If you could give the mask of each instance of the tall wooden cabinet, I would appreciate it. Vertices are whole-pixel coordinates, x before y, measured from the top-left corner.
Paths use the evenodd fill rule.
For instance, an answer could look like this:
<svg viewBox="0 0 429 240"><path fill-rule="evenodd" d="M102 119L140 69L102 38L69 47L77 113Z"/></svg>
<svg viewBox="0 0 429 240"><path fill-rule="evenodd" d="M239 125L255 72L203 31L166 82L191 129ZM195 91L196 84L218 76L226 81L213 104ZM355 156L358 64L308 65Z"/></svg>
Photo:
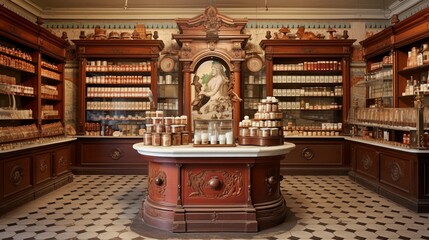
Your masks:
<svg viewBox="0 0 429 240"><path fill-rule="evenodd" d="M77 156L76 163L73 167L74 172L120 173L142 173L143 170L147 170L147 164L137 152L132 149L132 144L143 141L139 130L145 128L145 112L156 108L158 93L158 73L157 64L160 52L164 46L163 42L159 40L73 40L76 45L79 65L77 132L78 130Z"/></svg>
<svg viewBox="0 0 429 240"><path fill-rule="evenodd" d="M429 42L429 35L427 31L427 20L429 16L429 9L425 9L410 17L362 41L368 74L386 75L377 72L391 68L391 78L381 77L367 79L366 84L370 86L374 83L382 83L391 82L390 91L386 89L380 92L379 97L382 101L374 104L371 98L367 97L367 108L357 108L353 107L348 121L353 127L353 137L349 138L351 157L351 170L349 174L356 181L402 205L418 212L429 212L429 190L427 182L429 171L429 140L427 133L429 129L429 119L427 79L429 67L429 51L425 51ZM387 55L391 59L391 63L384 64ZM386 103L388 98L392 98L390 102Z"/></svg>
<svg viewBox="0 0 429 240"><path fill-rule="evenodd" d="M70 166L73 159L73 139L65 137L64 124L64 64L68 42L54 35L47 30L17 15L4 7L0 6L0 174L0 214L11 209L16 206L72 181L73 177L70 171Z"/></svg>
<svg viewBox="0 0 429 240"><path fill-rule="evenodd" d="M266 96L274 96L279 99L279 108L283 111L285 141L296 143L296 147L281 164L284 170L298 172L306 172L345 173L348 169L348 162L345 154L347 149L341 136L344 129L344 124L350 104L349 96L350 60L354 40L297 40L275 39L271 40L262 40L260 45L265 52L266 72ZM335 152L334 156L328 152Z"/></svg>

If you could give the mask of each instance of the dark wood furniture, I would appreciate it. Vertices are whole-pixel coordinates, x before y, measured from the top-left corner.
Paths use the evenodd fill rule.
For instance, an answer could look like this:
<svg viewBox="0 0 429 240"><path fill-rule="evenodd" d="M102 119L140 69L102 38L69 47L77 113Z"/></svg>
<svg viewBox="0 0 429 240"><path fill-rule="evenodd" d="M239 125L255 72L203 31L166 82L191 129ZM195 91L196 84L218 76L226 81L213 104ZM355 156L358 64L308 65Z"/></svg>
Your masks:
<svg viewBox="0 0 429 240"><path fill-rule="evenodd" d="M74 157L74 139L64 137L64 66L66 55L66 49L69 45L67 41L54 35L42 27L25 19L0 5L0 75L0 112L1 116L0 127L0 214L10 210L19 205L36 198L73 180L73 176L69 170Z"/></svg>
<svg viewBox="0 0 429 240"><path fill-rule="evenodd" d="M429 67L427 60L417 66L408 65L409 56L412 48L419 49L424 44L429 43L429 35L427 29L427 20L429 16L429 9L426 8L415 14L368 38L361 42L364 52L364 56L370 70L373 63L381 62L385 56L390 55L392 59L392 67L391 91L388 95L393 98L388 106L393 107L389 111L409 113L399 117L404 119L414 117L415 121L397 121L397 113L393 117L365 117L365 121L359 120L362 116L356 117L354 113L350 123L355 126L354 137L350 138L351 160L351 166L350 177L363 185L416 212L429 212L429 190L428 186L429 162L429 152L427 148L427 140L421 137L423 144L418 143L418 136L427 130L427 122L423 123L422 129L418 128L418 109L414 104L416 96L413 92L404 94L407 81L412 83L411 79L419 81L427 78ZM383 108L371 108L375 111L379 111L379 115L383 114ZM368 99L366 107L374 103L374 99ZM427 106L428 94L424 93L424 101ZM376 79L376 81L384 81L384 79ZM407 140L409 135L411 144ZM384 95L379 97L385 99ZM423 110L429 111L427 107Z"/></svg>
<svg viewBox="0 0 429 240"><path fill-rule="evenodd" d="M285 132L285 141L294 143L298 146L281 163L281 168L289 173L326 174L345 174L350 163L345 159L347 148L343 139L338 137L344 132L345 122L350 104L349 96L350 62L353 40L304 40L268 39L260 41L260 45L265 52L266 76L266 96L274 96L279 99L279 106L283 113ZM326 153L335 153L333 156Z"/></svg>
<svg viewBox="0 0 429 240"><path fill-rule="evenodd" d="M145 112L154 108L153 104L157 103L158 62L159 54L165 45L159 40L72 40L76 44L79 67L78 96L77 128L78 137L76 161L72 169L75 173L104 173L139 174L147 172L147 163L131 149L132 144L142 141L138 131L145 127ZM94 89L102 89L100 96L100 90L94 96ZM122 136L113 137L115 131ZM149 97L149 88L151 92L153 103ZM132 92L136 89L143 89L138 92Z"/></svg>
<svg viewBox="0 0 429 240"><path fill-rule="evenodd" d="M399 149L380 144L350 138L351 160L351 167L350 177L357 182L382 195L416 212L429 212L429 188L427 182L429 175L429 151L415 150L411 149L407 150Z"/></svg>

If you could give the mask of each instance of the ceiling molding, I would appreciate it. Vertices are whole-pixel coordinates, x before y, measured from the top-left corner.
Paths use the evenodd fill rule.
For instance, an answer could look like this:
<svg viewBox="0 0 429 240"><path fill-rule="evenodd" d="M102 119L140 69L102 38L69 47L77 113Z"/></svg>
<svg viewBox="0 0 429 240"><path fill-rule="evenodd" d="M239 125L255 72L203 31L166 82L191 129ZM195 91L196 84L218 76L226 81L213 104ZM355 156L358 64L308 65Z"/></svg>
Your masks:
<svg viewBox="0 0 429 240"><path fill-rule="evenodd" d="M73 19L86 20L95 19L99 20L103 19L116 20L141 20L164 19L191 18L201 14L205 9L174 8L174 10L162 8L131 8L125 9L121 8L95 9L88 8L82 9L65 9L58 8L54 9L45 10L41 13L41 17L45 19ZM238 9L236 8L218 8L222 14L235 18L262 19L325 19L386 19L384 10L378 9L331 9L309 8L270 8L267 12L265 9L245 8Z"/></svg>
<svg viewBox="0 0 429 240"><path fill-rule="evenodd" d="M385 11L388 11L389 17L390 19L393 15L398 14L399 14L413 7L419 3L423 1L421 0L397 0L389 6L389 8Z"/></svg>
<svg viewBox="0 0 429 240"><path fill-rule="evenodd" d="M31 14L35 16L35 17L43 15L43 10L32 2L27 0L9 0L12 2L16 5L20 7Z"/></svg>

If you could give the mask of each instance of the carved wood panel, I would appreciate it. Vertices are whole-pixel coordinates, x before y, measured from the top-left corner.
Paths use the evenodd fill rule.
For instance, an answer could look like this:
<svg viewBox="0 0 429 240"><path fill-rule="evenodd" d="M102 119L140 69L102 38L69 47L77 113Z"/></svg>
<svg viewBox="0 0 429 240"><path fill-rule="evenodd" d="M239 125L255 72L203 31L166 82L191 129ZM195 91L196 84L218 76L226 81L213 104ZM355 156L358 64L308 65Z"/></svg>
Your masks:
<svg viewBox="0 0 429 240"><path fill-rule="evenodd" d="M207 204L214 203L218 204L220 203L229 204L246 203L247 195L248 177L246 165L228 165L230 166L220 168L214 165L195 167L187 165L183 167L182 172L183 204Z"/></svg>

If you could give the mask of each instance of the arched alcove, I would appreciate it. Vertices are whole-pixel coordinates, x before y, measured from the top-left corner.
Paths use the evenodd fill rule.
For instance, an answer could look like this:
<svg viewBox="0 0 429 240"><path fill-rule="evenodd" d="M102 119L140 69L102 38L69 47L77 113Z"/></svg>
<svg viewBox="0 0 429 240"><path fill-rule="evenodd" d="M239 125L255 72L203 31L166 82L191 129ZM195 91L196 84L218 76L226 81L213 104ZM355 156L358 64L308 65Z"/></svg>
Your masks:
<svg viewBox="0 0 429 240"><path fill-rule="evenodd" d="M204 13L193 18L176 20L180 32L172 36L177 42L180 47L178 58L181 63L182 68L183 92L183 113L188 116L188 121L189 131L194 118L193 113L198 113L198 110L193 110L195 102L195 84L201 84L201 91L206 91L209 87L206 82L201 82L202 75L198 72L205 63L213 64L218 61L229 74L223 82L233 89L229 89L239 96L240 92L241 65L245 60L245 47L251 35L242 33L248 19L232 19L219 13L213 5L206 8ZM215 115L219 117L234 119L235 131L237 131L240 118L240 107L239 102L231 101L231 109L234 111L230 114ZM213 114L197 114L200 119L213 118ZM200 83L195 82L197 77Z"/></svg>

